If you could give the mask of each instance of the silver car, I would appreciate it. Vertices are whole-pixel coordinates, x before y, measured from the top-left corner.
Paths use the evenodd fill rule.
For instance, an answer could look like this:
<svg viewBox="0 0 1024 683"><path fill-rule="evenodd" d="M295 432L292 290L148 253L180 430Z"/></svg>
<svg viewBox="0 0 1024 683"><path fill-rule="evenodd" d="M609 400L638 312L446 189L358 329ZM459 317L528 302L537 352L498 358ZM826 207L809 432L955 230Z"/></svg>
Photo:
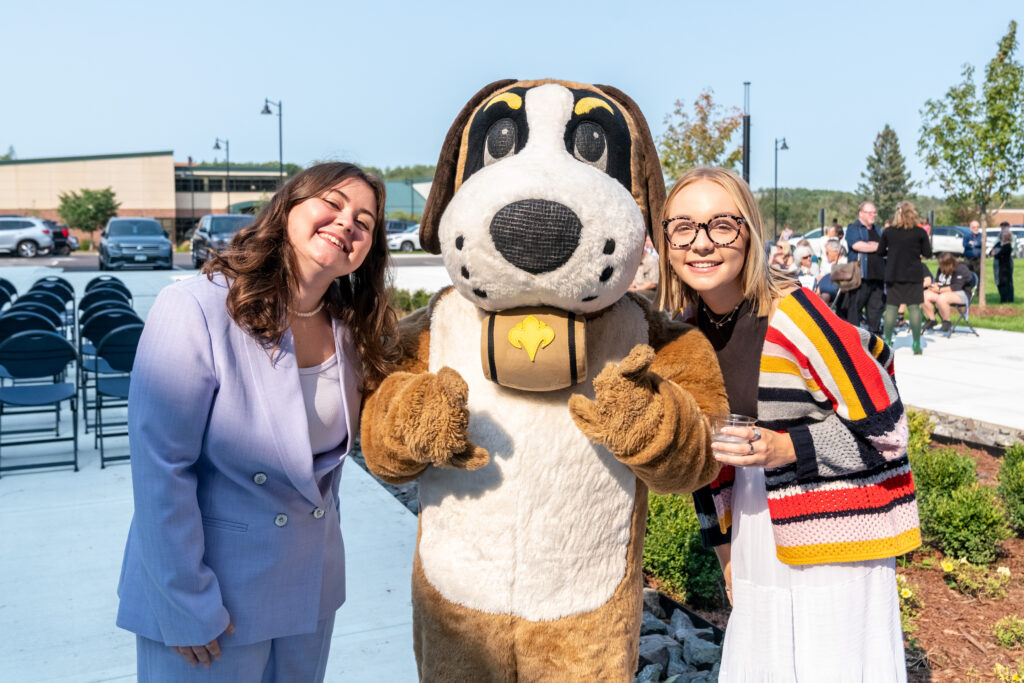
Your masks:
<svg viewBox="0 0 1024 683"><path fill-rule="evenodd" d="M28 258L34 257L41 253L48 253L53 248L53 240L51 230L46 221L40 218L19 216L5 216L0 218L0 252L12 252L20 256Z"/></svg>

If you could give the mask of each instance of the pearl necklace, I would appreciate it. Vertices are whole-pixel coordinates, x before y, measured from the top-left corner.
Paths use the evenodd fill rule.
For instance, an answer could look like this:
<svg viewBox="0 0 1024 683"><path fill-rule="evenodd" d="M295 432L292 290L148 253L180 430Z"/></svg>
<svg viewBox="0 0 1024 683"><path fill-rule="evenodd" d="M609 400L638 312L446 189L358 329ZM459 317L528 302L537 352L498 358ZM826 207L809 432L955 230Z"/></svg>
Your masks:
<svg viewBox="0 0 1024 683"><path fill-rule="evenodd" d="M727 314L716 320L715 315L703 300L701 298L700 303L708 320L716 329L720 329L731 321L743 303L743 300Z"/></svg>
<svg viewBox="0 0 1024 683"><path fill-rule="evenodd" d="M293 315L304 318L308 318L313 316L320 312L323 308L325 304L324 300L321 300L319 304L316 308L311 311L307 312L302 312L295 310L290 307L286 307L288 312Z"/></svg>

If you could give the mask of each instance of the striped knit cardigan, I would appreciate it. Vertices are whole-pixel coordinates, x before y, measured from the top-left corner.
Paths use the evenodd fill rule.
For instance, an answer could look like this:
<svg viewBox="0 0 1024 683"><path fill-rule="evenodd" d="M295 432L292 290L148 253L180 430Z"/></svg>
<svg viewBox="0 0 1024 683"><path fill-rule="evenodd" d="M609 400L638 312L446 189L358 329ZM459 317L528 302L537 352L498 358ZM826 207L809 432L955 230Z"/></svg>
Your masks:
<svg viewBox="0 0 1024 683"><path fill-rule="evenodd" d="M758 401L758 425L789 434L793 442L797 462L765 471L767 498L778 557L785 564L798 565L868 560L896 556L918 547L921 541L913 481L906 452L908 433L907 419L894 382L891 350L876 336L843 322L812 292L801 287L784 298L770 321L761 355ZM710 546L729 542L734 467L724 465L715 481L694 494L704 544Z"/></svg>

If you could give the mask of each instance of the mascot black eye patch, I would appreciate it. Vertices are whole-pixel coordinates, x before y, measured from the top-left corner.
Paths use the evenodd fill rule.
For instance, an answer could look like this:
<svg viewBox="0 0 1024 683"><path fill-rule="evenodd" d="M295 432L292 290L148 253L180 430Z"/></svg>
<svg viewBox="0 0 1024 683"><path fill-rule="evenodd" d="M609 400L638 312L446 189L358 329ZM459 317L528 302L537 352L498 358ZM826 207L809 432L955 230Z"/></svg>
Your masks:
<svg viewBox="0 0 1024 683"><path fill-rule="evenodd" d="M596 166L621 183L628 191L632 192L631 163L631 138L628 124L621 110L612 101L589 90L573 89L574 103L573 113L566 126L564 139L567 152L582 162Z"/></svg>
<svg viewBox="0 0 1024 683"><path fill-rule="evenodd" d="M521 151L527 143L529 134L525 102L526 88L512 88L493 98L475 115L470 125L467 141L467 154L461 182L465 182L472 174L481 169L489 162Z"/></svg>

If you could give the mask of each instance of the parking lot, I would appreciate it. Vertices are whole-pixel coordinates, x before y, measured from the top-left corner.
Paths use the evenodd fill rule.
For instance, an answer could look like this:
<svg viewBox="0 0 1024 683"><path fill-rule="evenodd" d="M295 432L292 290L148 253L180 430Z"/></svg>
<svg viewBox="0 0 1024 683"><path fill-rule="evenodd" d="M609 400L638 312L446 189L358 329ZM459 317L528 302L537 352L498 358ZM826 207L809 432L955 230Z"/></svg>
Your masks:
<svg viewBox="0 0 1024 683"><path fill-rule="evenodd" d="M87 272L98 271L98 255L94 252L75 252L67 256L40 256L29 259L8 255L0 255L0 269L22 266L43 267L60 269L64 272ZM443 263L441 257L422 253L409 255L393 253L392 260L394 267L398 268L414 266L439 266ZM174 270L192 270L190 253L174 253Z"/></svg>

